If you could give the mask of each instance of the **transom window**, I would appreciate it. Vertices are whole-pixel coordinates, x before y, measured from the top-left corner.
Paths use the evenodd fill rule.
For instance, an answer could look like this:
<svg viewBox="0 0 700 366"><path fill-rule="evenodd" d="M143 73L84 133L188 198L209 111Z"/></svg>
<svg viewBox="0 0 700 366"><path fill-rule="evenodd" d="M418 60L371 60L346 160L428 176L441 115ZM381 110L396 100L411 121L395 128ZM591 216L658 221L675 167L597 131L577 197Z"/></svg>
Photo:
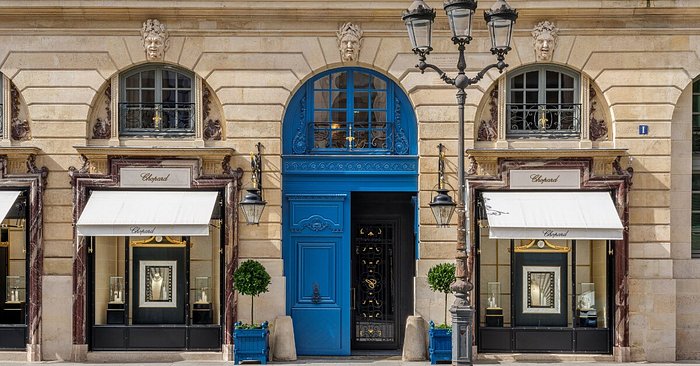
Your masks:
<svg viewBox="0 0 700 366"><path fill-rule="evenodd" d="M692 164L693 168L692 175L692 192L691 215L691 252L693 258L700 258L700 81L693 82L692 109Z"/></svg>
<svg viewBox="0 0 700 366"><path fill-rule="evenodd" d="M508 77L507 134L509 138L544 137L559 138L579 138L581 129L581 108L579 88L579 76L574 73L555 68L543 66L532 67Z"/></svg>
<svg viewBox="0 0 700 366"><path fill-rule="evenodd" d="M120 118L120 134L125 135L194 135L194 99L193 76L188 73L165 66L150 66L127 73L121 77Z"/></svg>
<svg viewBox="0 0 700 366"><path fill-rule="evenodd" d="M342 150L349 151L356 150L367 151L371 150L382 151L390 150L392 146L392 140L393 124L389 122L394 115L391 109L393 95L385 78L372 74L354 70L329 73L313 81L313 99L311 108L314 122L310 124L312 131L314 151L329 150Z"/></svg>

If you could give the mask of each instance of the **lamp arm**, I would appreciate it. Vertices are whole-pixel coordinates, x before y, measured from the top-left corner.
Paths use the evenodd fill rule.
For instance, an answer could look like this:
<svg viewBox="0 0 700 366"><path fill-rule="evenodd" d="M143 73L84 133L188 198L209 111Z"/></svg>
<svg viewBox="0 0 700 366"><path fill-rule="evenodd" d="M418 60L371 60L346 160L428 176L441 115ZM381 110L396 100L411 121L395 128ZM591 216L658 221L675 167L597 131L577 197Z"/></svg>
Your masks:
<svg viewBox="0 0 700 366"><path fill-rule="evenodd" d="M502 73L505 68L509 66L509 65L504 62L504 60L499 57L499 58L498 62L487 66L479 72L477 73L475 77L471 78L469 78L468 83L468 85L472 85L478 83L485 75L489 70L493 68L497 68L499 71L499 73Z"/></svg>
<svg viewBox="0 0 700 366"><path fill-rule="evenodd" d="M426 59L424 55L420 55L419 63L416 66L421 72L422 75L426 69L431 69L439 74L440 78L447 84L451 85L455 85L455 79L449 77L445 72L435 65L425 62Z"/></svg>

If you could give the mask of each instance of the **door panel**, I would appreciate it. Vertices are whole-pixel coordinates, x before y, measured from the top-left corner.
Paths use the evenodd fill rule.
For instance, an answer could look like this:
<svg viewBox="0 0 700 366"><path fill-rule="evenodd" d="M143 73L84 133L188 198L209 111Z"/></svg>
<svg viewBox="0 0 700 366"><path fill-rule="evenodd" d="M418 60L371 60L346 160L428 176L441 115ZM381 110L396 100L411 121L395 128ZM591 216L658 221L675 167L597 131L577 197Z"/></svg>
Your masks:
<svg viewBox="0 0 700 366"><path fill-rule="evenodd" d="M568 295L567 291L568 275L567 253L515 253L514 287L515 317L515 326L548 326L567 327Z"/></svg>
<svg viewBox="0 0 700 366"><path fill-rule="evenodd" d="M349 340L349 315L347 311L349 304L349 251L348 236L344 229L347 225L349 205L345 195L287 195L289 215L289 229L286 242L291 245L287 272L289 313L293 318L297 353L301 355L341 355L350 353Z"/></svg>

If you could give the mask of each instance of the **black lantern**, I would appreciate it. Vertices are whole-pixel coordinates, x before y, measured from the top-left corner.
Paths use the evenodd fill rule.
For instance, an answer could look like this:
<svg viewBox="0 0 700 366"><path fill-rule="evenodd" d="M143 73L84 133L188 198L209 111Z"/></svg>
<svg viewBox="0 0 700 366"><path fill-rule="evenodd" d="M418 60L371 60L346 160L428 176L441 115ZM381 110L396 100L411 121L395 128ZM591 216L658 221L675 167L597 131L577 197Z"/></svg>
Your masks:
<svg viewBox="0 0 700 366"><path fill-rule="evenodd" d="M423 0L415 0L408 9L404 11L402 18L406 25L414 53L422 55L428 55L432 50L431 44L432 36L432 24L436 15L434 10L427 5Z"/></svg>
<svg viewBox="0 0 700 366"><path fill-rule="evenodd" d="M513 26L518 16L517 11L511 8L505 0L497 0L490 10L485 12L484 16L487 23L491 39L492 46L491 50L493 54L505 55L511 48L510 46L511 42Z"/></svg>
<svg viewBox="0 0 700 366"><path fill-rule="evenodd" d="M471 36L473 15L477 6L477 2L473 0L445 0L444 5L444 9L447 15L450 28L452 32L452 40L456 43L462 42L465 43L469 43L472 38Z"/></svg>
<svg viewBox="0 0 700 366"><path fill-rule="evenodd" d="M258 226L263 211L266 204L262 197L262 185L261 152L262 144L257 142L257 154L251 153L252 183L253 187L246 190L248 192L239 204L246 220L246 223L250 225L254 224Z"/></svg>
<svg viewBox="0 0 700 366"><path fill-rule="evenodd" d="M448 190L443 188L444 189L436 189L437 194L429 204L433 214L439 227L444 227L448 226L456 207L456 204L448 194L447 195Z"/></svg>

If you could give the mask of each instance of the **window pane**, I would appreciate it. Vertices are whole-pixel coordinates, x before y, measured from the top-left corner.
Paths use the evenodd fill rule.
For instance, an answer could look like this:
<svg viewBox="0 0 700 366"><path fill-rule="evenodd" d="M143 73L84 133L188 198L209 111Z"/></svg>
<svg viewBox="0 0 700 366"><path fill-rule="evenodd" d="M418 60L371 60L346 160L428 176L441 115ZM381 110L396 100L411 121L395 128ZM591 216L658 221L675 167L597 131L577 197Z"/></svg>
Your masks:
<svg viewBox="0 0 700 366"><path fill-rule="evenodd" d="M329 116L329 112L326 110L318 110L314 111L314 122L326 122L330 121Z"/></svg>
<svg viewBox="0 0 700 366"><path fill-rule="evenodd" d="M341 92L335 91L337 92L332 92L332 108L343 108L343 109L347 108L347 93L343 91Z"/></svg>
<svg viewBox="0 0 700 366"><path fill-rule="evenodd" d="M514 91L516 92L512 92L511 97L512 95L512 103L518 104L522 104L523 102L523 93L519 91Z"/></svg>
<svg viewBox="0 0 700 366"><path fill-rule="evenodd" d="M551 71L547 71L546 74L546 87L549 89L557 89L559 85L559 73L557 72Z"/></svg>
<svg viewBox="0 0 700 366"><path fill-rule="evenodd" d="M369 117L369 113L366 111L356 111L358 110L354 111L354 127L357 128L364 128L368 127Z"/></svg>
<svg viewBox="0 0 700 366"><path fill-rule="evenodd" d="M330 93L325 91L315 91L314 94L314 108L330 108L330 102L329 97Z"/></svg>
<svg viewBox="0 0 700 366"><path fill-rule="evenodd" d="M367 92L359 92L357 90L354 94L354 108L357 109L368 109L369 107L369 93Z"/></svg>
<svg viewBox="0 0 700 366"><path fill-rule="evenodd" d="M692 215L692 231L697 232L695 233L700 232L700 212L693 212Z"/></svg>
<svg viewBox="0 0 700 366"><path fill-rule="evenodd" d="M162 93L162 102L165 103L172 102L170 103L175 103L176 101L175 95L175 90L163 90Z"/></svg>
<svg viewBox="0 0 700 366"><path fill-rule="evenodd" d="M176 111L172 109L164 109L161 114L162 115L162 119L160 124L160 128L163 129L168 129L175 128L177 124L176 113Z"/></svg>
<svg viewBox="0 0 700 366"><path fill-rule="evenodd" d="M125 101L129 103L137 103L140 101L139 98L140 94L138 90L127 90L126 93L126 97L125 95L126 100Z"/></svg>
<svg viewBox="0 0 700 366"><path fill-rule="evenodd" d="M529 88L538 88L539 81L538 78L539 76L537 71L532 71L534 72L528 72L526 75L526 87Z"/></svg>
<svg viewBox="0 0 700 366"><path fill-rule="evenodd" d="M347 120L347 110L333 110L331 115L332 117L332 122L340 122L345 123Z"/></svg>
<svg viewBox="0 0 700 366"><path fill-rule="evenodd" d="M330 86L330 77L328 76L326 76L319 79L314 82L314 89L328 89Z"/></svg>
<svg viewBox="0 0 700 366"><path fill-rule="evenodd" d="M700 193L693 193L692 196L692 210L699 211L700 211ZM696 224L700 225L700 222Z"/></svg>
<svg viewBox="0 0 700 366"><path fill-rule="evenodd" d="M332 78L331 86L332 88L337 89L346 89L347 87L347 73L334 73L336 74L331 74L331 80Z"/></svg>
<svg viewBox="0 0 700 366"><path fill-rule="evenodd" d="M153 128L154 126L154 122L155 112L153 109L149 108L147 109L142 110L141 117L141 128Z"/></svg>
<svg viewBox="0 0 700 366"><path fill-rule="evenodd" d="M162 87L165 88L175 88L176 86L176 81L177 75L175 72L171 71L163 70L162 73Z"/></svg>
<svg viewBox="0 0 700 366"><path fill-rule="evenodd" d="M559 103L559 95L558 91L547 91L546 94L546 103L555 105Z"/></svg>
<svg viewBox="0 0 700 366"><path fill-rule="evenodd" d="M572 91L562 91L561 94L562 100L561 98L561 103L566 104L571 104L575 103L574 100L574 92Z"/></svg>
<svg viewBox="0 0 700 366"><path fill-rule="evenodd" d="M539 102L538 97L538 92L536 91L529 91L524 94L526 94L526 98L525 103L530 104L536 104Z"/></svg>
<svg viewBox="0 0 700 366"><path fill-rule="evenodd" d="M126 128L131 129L140 127L141 115L141 113L140 109L132 108L128 108L126 114Z"/></svg>
<svg viewBox="0 0 700 366"><path fill-rule="evenodd" d="M371 107L374 109L386 109L387 98L386 93L386 92L381 91L383 92L375 92L371 93Z"/></svg>
<svg viewBox="0 0 700 366"><path fill-rule="evenodd" d="M700 174L695 173L695 174L692 175L692 190L695 191L699 191L700 193Z"/></svg>
<svg viewBox="0 0 700 366"><path fill-rule="evenodd" d="M700 133L696 133L694 132L692 136L692 148L693 152L700 152Z"/></svg>
<svg viewBox="0 0 700 366"><path fill-rule="evenodd" d="M150 71L145 71L140 73L141 75L141 87L144 88L155 88L155 71L153 70L148 70Z"/></svg>
<svg viewBox="0 0 700 366"><path fill-rule="evenodd" d="M570 76L563 74L561 74L562 78L562 88L573 89L574 87L574 78Z"/></svg>
<svg viewBox="0 0 700 366"><path fill-rule="evenodd" d="M387 120L386 117L386 112L373 112L371 115L372 119L372 123L374 127L380 126L381 125L385 125Z"/></svg>
<svg viewBox="0 0 700 366"><path fill-rule="evenodd" d="M697 82L697 81L693 83L693 93L695 93L700 92L700 82Z"/></svg>
<svg viewBox="0 0 700 366"><path fill-rule="evenodd" d="M155 94L153 90L142 90L141 93L141 103L155 103Z"/></svg>
<svg viewBox="0 0 700 366"><path fill-rule="evenodd" d="M524 84L523 79L524 81L524 75L520 74L522 75L515 76L512 80L512 84L513 88L520 89L524 88Z"/></svg>
<svg viewBox="0 0 700 366"><path fill-rule="evenodd" d="M183 129L192 129L192 115L190 110L188 109L182 110L184 109L180 109L178 112L178 128Z"/></svg>
<svg viewBox="0 0 700 366"><path fill-rule="evenodd" d="M373 86L372 86L375 90L379 89L383 90L386 89L386 82L383 80L379 78L374 77L372 78L373 82Z"/></svg>
<svg viewBox="0 0 700 366"><path fill-rule="evenodd" d="M369 88L370 75L363 73L359 72L355 72L354 75L354 87L357 88L361 89L365 89Z"/></svg>
<svg viewBox="0 0 700 366"><path fill-rule="evenodd" d="M139 83L140 77L139 79L139 74L135 74L126 78L125 83L125 87L128 88L137 88L140 86Z"/></svg>
<svg viewBox="0 0 700 366"><path fill-rule="evenodd" d="M188 77L184 75L180 74L178 74L178 88L184 88L188 89L191 88L191 79Z"/></svg>
<svg viewBox="0 0 700 366"><path fill-rule="evenodd" d="M189 90L179 90L178 93L178 97L177 102L180 103L190 103L191 101L191 91Z"/></svg>

